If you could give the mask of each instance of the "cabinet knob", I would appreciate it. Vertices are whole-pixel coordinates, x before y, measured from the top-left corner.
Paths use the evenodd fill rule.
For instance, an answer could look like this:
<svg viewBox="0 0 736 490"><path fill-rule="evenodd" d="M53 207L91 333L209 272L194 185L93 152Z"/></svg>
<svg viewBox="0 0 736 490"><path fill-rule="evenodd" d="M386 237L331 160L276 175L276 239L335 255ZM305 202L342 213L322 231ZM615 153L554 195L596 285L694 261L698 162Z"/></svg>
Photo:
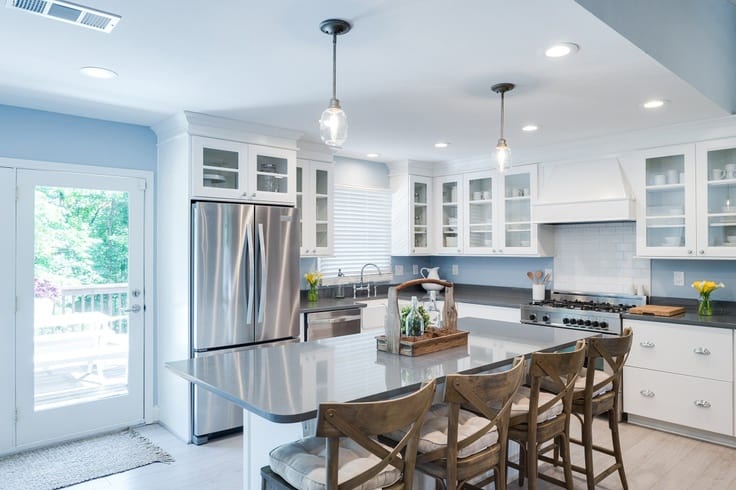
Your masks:
<svg viewBox="0 0 736 490"><path fill-rule="evenodd" d="M654 392L650 390L645 389L640 391L640 394L645 397L651 398L655 396Z"/></svg>
<svg viewBox="0 0 736 490"><path fill-rule="evenodd" d="M642 341L641 343L640 341L640 346L644 348L654 348L656 344L650 341Z"/></svg>
<svg viewBox="0 0 736 490"><path fill-rule="evenodd" d="M704 255L704 250L700 250L699 253L700 255Z"/></svg>
<svg viewBox="0 0 736 490"><path fill-rule="evenodd" d="M688 255L692 255L693 254L693 250L689 250L687 251Z"/></svg>
<svg viewBox="0 0 736 490"><path fill-rule="evenodd" d="M708 348L704 347L698 347L694 349L693 348L693 352L696 354L703 355L709 355L712 353L711 352Z"/></svg>
<svg viewBox="0 0 736 490"><path fill-rule="evenodd" d="M711 403L706 400L695 400L693 405L704 408L709 408L711 407Z"/></svg>
<svg viewBox="0 0 736 490"><path fill-rule="evenodd" d="M255 198L256 196L256 192L253 192L251 195L251 197Z"/></svg>
<svg viewBox="0 0 736 490"><path fill-rule="evenodd" d="M460 253L461 251L461 249L457 249L457 252Z"/></svg>

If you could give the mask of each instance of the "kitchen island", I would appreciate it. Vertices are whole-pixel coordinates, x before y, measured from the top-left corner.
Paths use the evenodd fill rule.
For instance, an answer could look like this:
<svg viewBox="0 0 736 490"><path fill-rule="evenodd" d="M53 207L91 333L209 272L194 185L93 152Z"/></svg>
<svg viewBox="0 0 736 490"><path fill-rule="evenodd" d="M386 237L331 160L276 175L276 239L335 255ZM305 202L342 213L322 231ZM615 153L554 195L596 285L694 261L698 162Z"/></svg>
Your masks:
<svg viewBox="0 0 736 490"><path fill-rule="evenodd" d="M341 402L383 399L413 391L424 381L454 373L474 373L501 368L509 364L514 357L539 351L560 349L572 345L579 339L596 335L589 332L494 321L477 318L461 318L457 327L470 332L468 345L414 358L377 351L375 337L370 334L360 334L228 353L167 363L167 367L180 376L235 403L244 409L244 489L259 489L259 468L268 462L268 451L281 443L297 439L314 430L312 423L320 403L327 401Z"/></svg>

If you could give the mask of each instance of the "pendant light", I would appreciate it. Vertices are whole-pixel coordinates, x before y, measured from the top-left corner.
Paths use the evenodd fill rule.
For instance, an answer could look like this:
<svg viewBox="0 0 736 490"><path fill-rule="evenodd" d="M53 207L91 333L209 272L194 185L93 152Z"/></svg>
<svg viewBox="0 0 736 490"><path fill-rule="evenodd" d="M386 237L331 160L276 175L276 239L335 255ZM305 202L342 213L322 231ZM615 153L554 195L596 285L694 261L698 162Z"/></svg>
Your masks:
<svg viewBox="0 0 736 490"><path fill-rule="evenodd" d="M499 83L491 87L492 91L501 94L500 130L500 137L496 146L494 155L499 172L503 172L507 170L511 167L511 158L510 149L504 136L504 94L509 91L514 89L515 85L511 83Z"/></svg>
<svg viewBox="0 0 736 490"><path fill-rule="evenodd" d="M350 23L341 19L330 19L323 21L320 25L320 30L326 34L331 35L333 39L333 71L332 96L328 108L324 110L319 122L321 139L327 146L340 148L347 139L348 131L348 127L346 115L340 106L339 100L336 97L336 40L338 35L346 34L352 27Z"/></svg>

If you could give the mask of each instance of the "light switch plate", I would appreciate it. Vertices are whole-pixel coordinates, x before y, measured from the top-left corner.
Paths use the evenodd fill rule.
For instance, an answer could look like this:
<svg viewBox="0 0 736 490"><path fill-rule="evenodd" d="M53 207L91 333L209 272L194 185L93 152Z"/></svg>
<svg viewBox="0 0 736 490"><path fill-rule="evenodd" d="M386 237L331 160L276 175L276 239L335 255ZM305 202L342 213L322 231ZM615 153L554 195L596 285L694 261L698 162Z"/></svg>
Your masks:
<svg viewBox="0 0 736 490"><path fill-rule="evenodd" d="M412 266L412 273L413 275L417 275L419 274L419 270L418 265L414 264Z"/></svg>
<svg viewBox="0 0 736 490"><path fill-rule="evenodd" d="M684 286L684 272L682 271L674 271L673 277L674 275L673 282L674 286Z"/></svg>
<svg viewBox="0 0 736 490"><path fill-rule="evenodd" d="M394 274L398 276L400 276L404 274L403 265L397 264L396 266L395 264Z"/></svg>
<svg viewBox="0 0 736 490"><path fill-rule="evenodd" d="M453 264L452 267L452 275L457 276L459 273L459 267L457 264Z"/></svg>

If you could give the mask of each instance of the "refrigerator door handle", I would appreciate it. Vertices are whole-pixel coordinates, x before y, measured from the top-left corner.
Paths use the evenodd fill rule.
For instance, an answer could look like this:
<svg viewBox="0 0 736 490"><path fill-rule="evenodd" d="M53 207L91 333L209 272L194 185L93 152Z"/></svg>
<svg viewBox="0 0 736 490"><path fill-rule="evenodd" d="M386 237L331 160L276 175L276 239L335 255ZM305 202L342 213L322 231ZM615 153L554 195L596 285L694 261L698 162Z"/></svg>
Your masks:
<svg viewBox="0 0 736 490"><path fill-rule="evenodd" d="M262 223L258 223L258 236L261 262L260 267L261 271L260 286L259 305L257 313L257 323L262 323L264 311L265 295L267 288L267 256L265 248L264 229Z"/></svg>
<svg viewBox="0 0 736 490"><path fill-rule="evenodd" d="M252 312L254 300L255 280L255 251L253 241L253 234L251 230L251 225L249 222L246 226L246 234L248 266L248 272L249 276L247 281L248 287L247 298L247 320L246 324L250 324L253 317Z"/></svg>

